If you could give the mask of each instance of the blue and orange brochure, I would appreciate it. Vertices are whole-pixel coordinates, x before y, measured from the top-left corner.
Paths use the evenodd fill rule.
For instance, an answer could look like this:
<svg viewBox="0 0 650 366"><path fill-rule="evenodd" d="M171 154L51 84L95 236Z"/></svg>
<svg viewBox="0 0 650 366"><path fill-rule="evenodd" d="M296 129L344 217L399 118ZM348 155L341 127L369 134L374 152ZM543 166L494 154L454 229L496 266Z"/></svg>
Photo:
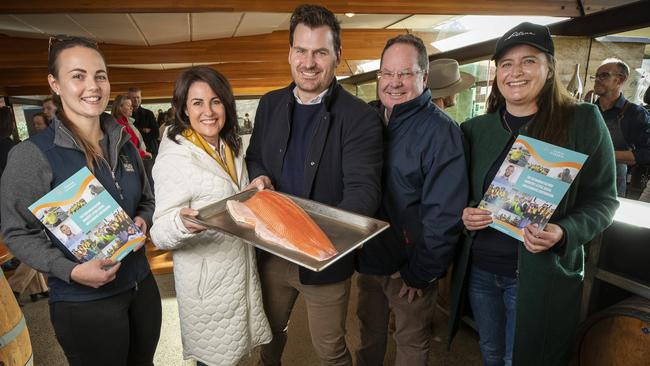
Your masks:
<svg viewBox="0 0 650 366"><path fill-rule="evenodd" d="M62 245L61 249L66 251L80 262L84 262L94 258L101 259L110 258L118 262L145 240L145 236L86 166L31 205L29 209L43 224L52 236L57 238Z"/></svg>
<svg viewBox="0 0 650 366"><path fill-rule="evenodd" d="M577 152L560 147L526 136L519 136L513 144L478 207L491 211L493 220L491 227L523 242L523 228L530 224L536 224L541 231L544 227L580 171L588 156Z"/></svg>

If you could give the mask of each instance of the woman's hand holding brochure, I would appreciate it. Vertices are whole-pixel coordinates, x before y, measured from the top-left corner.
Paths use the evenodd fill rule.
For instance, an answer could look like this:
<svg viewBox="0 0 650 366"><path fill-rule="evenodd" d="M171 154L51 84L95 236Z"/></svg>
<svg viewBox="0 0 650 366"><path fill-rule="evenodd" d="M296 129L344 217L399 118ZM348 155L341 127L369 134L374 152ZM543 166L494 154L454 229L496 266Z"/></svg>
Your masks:
<svg viewBox="0 0 650 366"><path fill-rule="evenodd" d="M463 223L468 231L473 231L485 229L489 224L493 222L491 214L493 214L488 210L481 209L477 208L467 207L463 211L462 217Z"/></svg>
<svg viewBox="0 0 650 366"><path fill-rule="evenodd" d="M533 253L537 253L545 251L549 249L562 240L564 233L562 228L556 224L548 223L543 230L539 230L535 224L527 225L524 229L524 245L529 252Z"/></svg>
<svg viewBox="0 0 650 366"><path fill-rule="evenodd" d="M119 269L122 263L109 259L104 259L100 260L96 259L92 259L92 260L85 262L74 267L70 276L72 281L76 282L83 285L95 288L98 288L110 282L116 278L116 273Z"/></svg>
<svg viewBox="0 0 650 366"><path fill-rule="evenodd" d="M135 225L139 228L143 235L146 235L148 230L146 222L142 217L138 216L135 216L133 220ZM146 240L144 240L138 244L133 250L134 252L140 249L146 242Z"/></svg>

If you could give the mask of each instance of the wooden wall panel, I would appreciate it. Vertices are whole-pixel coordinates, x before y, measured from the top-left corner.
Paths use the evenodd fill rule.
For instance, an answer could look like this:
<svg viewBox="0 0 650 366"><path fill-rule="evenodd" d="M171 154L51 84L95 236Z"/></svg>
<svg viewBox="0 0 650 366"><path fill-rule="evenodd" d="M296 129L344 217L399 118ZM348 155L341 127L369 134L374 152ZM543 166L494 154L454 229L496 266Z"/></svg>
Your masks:
<svg viewBox="0 0 650 366"><path fill-rule="evenodd" d="M178 43L152 46L131 46L111 44L100 44L99 47L106 59L108 64L117 65L142 64L185 63L251 62L277 62L286 63L289 49L288 31L277 31L270 34ZM406 30L356 29L342 31L342 40L343 58L353 60L378 59L387 39L406 32ZM0 36L0 50L20 50L20 52L0 52L0 68L44 67L47 63L48 40L43 40Z"/></svg>
<svg viewBox="0 0 650 366"><path fill-rule="evenodd" d="M291 79L290 66L288 62L288 31L280 31L265 35L240 37L145 47L108 44L99 44L108 65L222 62L211 66L224 74L232 83L237 95L258 95L275 88L289 83ZM21 51L0 53L0 86L4 87L4 94L12 95L36 95L49 93L46 81L48 40L39 39L16 38L0 36L0 49ZM405 30L349 30L342 33L343 60L337 69L337 75L342 76L352 75L352 71L345 60L366 60L378 58L387 39L399 34L403 34ZM149 70L109 67L109 77L114 88L135 85L151 89L151 97L166 97L171 93L171 86L183 69L165 70Z"/></svg>

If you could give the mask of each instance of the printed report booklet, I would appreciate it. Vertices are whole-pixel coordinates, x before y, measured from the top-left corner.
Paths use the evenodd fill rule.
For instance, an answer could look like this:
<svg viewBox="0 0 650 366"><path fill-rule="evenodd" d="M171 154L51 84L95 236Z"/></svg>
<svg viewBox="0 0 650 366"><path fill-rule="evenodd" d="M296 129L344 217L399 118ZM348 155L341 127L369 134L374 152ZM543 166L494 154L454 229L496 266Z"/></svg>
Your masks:
<svg viewBox="0 0 650 366"><path fill-rule="evenodd" d="M583 154L560 147L526 136L519 136L508 153L478 207L492 211L493 222L489 226L523 242L523 228L530 224L537 224L540 230L544 228L586 160L588 156Z"/></svg>
<svg viewBox="0 0 650 366"><path fill-rule="evenodd" d="M95 258L101 259L108 258L119 261L145 240L145 236L86 166L30 206L29 209L62 244L69 253L82 262Z"/></svg>

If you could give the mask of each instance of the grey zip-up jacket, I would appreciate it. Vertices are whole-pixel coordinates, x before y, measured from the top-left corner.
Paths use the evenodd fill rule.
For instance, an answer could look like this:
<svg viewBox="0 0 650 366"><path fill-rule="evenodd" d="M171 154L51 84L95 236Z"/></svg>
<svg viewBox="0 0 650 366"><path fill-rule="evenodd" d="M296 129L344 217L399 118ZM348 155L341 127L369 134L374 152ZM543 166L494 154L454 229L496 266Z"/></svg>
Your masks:
<svg viewBox="0 0 650 366"><path fill-rule="evenodd" d="M129 254L123 260L115 280L97 289L71 282L70 275L74 267L79 263L70 253L66 253L61 243L52 235L47 235L45 228L29 210L29 206L87 164L81 148L61 121L55 119L48 129L21 143L11 150L0 185L0 207L2 219L2 229L7 246L16 257L31 267L50 276L49 282L52 302L63 300L84 301L107 297L133 287L150 273L149 267L143 250ZM108 143L107 159L110 169L104 164L94 166L94 174L106 189L131 218L141 216L150 228L154 209L154 200L141 159L125 131L110 115L104 114L101 118L101 126Z"/></svg>

